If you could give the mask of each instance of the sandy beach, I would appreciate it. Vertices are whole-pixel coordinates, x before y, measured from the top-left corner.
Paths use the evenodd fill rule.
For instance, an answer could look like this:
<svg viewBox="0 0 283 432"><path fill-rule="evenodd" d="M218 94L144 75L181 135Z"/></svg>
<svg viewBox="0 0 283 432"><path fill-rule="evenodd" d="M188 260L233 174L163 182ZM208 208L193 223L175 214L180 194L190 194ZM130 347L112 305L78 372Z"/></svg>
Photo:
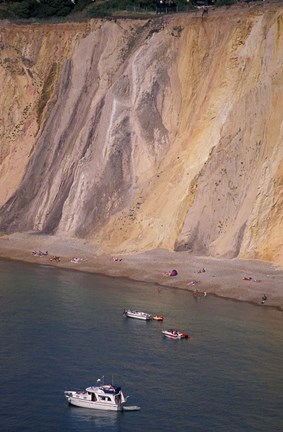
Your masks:
<svg viewBox="0 0 283 432"><path fill-rule="evenodd" d="M78 239L62 239L50 236L30 234L15 234L0 237L0 258L18 260L31 263L48 265L85 272L102 274L114 277L124 277L138 281L142 281L159 286L164 286L191 291L193 296L196 292L200 295L205 294L254 303L264 307L270 306L283 310L283 270L274 266L272 263L254 260L230 259L214 259L206 257L194 256L187 252L172 252L160 249L146 252L126 255L112 256L107 255L101 256L96 255L94 245ZM174 268L179 274L174 277L164 276ZM48 251L48 255L40 256L31 252ZM262 305L262 297L265 293L267 299ZM55 256L60 257L60 261L51 260Z"/></svg>

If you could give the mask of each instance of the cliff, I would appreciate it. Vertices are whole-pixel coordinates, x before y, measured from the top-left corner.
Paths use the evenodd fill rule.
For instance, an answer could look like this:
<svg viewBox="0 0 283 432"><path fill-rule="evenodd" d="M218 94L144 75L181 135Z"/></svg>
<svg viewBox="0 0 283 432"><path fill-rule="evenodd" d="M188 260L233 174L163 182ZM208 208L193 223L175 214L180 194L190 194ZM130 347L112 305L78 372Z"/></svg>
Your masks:
<svg viewBox="0 0 283 432"><path fill-rule="evenodd" d="M2 84L0 101L0 233L35 232L67 238L83 238L92 244L97 253L126 253L161 248L172 250L189 250L196 254L230 258L237 257L261 259L283 264L282 234L283 230L283 161L283 8L273 3L210 11L208 17L202 19L199 13L165 16L148 20L94 20L82 23L18 25L6 22L1 23L0 77Z"/></svg>

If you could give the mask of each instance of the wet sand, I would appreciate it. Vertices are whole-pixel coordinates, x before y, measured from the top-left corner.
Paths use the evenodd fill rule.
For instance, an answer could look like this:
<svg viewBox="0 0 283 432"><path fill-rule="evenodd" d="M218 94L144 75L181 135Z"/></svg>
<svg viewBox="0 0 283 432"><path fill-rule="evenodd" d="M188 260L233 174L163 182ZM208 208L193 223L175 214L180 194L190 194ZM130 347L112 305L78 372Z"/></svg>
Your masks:
<svg viewBox="0 0 283 432"><path fill-rule="evenodd" d="M283 311L283 270L270 263L256 260L230 259L217 259L205 257L195 256L188 252L172 252L161 249L140 253L115 256L118 261L113 261L113 256L106 255L102 256L96 255L94 245L83 240L62 238L42 235L28 234L15 234L0 237L0 258L5 258L38 264L48 265L86 272L102 274L114 277L124 277L138 281L144 281L151 284L187 290L193 293L197 290L199 295L205 292L209 295L215 295L226 298L255 303L263 307L273 306ZM175 268L179 274L174 277L168 277L163 274ZM31 253L34 251L48 251L48 256L35 256ZM60 257L60 262L50 261L53 255ZM70 262L74 258L84 258L78 262ZM264 293L267 297L265 304L261 303ZM252 278L252 280L244 280L244 278Z"/></svg>

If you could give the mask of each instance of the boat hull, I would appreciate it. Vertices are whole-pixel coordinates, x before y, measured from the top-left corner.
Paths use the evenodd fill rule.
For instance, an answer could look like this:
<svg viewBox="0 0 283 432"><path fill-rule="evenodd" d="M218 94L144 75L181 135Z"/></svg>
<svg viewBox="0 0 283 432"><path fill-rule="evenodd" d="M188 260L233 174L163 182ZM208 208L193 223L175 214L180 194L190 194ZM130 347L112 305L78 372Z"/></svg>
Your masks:
<svg viewBox="0 0 283 432"><path fill-rule="evenodd" d="M84 400L79 398L73 397L68 397L68 400L67 398L69 404L77 407L93 409L101 410L114 411L122 411L123 409L123 405L118 405L112 404L105 402L96 402L88 400Z"/></svg>
<svg viewBox="0 0 283 432"><path fill-rule="evenodd" d="M176 332L166 331L162 331L162 334L166 337L170 339L178 340L183 339L188 339L189 337L185 332L181 332L177 331Z"/></svg>
<svg viewBox="0 0 283 432"><path fill-rule="evenodd" d="M151 315L145 312L135 311L126 310L125 309L124 314L126 317L141 320L148 321L152 319Z"/></svg>
<svg viewBox="0 0 283 432"><path fill-rule="evenodd" d="M175 339L173 340L181 339L181 336L177 335L179 336L170 335L168 334L164 334L164 336L170 339Z"/></svg>
<svg viewBox="0 0 283 432"><path fill-rule="evenodd" d="M137 316L129 314L127 314L127 317L134 319L142 320L146 321L151 319L149 317L141 316Z"/></svg>

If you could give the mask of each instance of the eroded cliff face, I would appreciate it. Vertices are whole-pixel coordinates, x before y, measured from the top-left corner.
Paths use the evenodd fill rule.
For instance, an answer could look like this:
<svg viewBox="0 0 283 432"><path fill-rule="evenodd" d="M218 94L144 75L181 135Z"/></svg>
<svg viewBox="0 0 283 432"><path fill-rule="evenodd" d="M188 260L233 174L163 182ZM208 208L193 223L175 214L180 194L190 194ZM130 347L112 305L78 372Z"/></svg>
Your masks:
<svg viewBox="0 0 283 432"><path fill-rule="evenodd" d="M68 24L19 26L1 22L0 78L3 84L0 96L0 227L2 233L35 231L66 237L80 237L92 242L98 253L112 253L142 251L159 247L215 256L257 258L283 263L282 233L283 175L283 9L272 5L214 10L205 20L196 15L178 15L145 21L118 20Z"/></svg>

